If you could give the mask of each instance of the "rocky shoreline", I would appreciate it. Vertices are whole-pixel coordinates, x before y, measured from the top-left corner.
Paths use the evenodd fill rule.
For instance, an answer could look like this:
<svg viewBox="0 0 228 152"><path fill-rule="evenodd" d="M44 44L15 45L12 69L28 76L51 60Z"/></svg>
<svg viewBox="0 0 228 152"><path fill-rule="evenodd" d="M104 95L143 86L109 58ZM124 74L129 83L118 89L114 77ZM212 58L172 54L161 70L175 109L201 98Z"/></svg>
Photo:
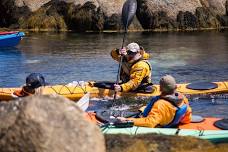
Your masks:
<svg viewBox="0 0 228 152"><path fill-rule="evenodd" d="M36 31L71 31L82 32L91 31L95 32L112 31L120 31L123 29L121 21L121 12L122 6L125 0L117 0L113 1L107 0L2 0L0 3L1 10L0 11L0 28L21 29ZM137 0L138 5L136 17L134 18L133 22L129 28L129 30L136 31L183 31L215 29L228 28L228 0L188 0L184 1L178 0Z"/></svg>

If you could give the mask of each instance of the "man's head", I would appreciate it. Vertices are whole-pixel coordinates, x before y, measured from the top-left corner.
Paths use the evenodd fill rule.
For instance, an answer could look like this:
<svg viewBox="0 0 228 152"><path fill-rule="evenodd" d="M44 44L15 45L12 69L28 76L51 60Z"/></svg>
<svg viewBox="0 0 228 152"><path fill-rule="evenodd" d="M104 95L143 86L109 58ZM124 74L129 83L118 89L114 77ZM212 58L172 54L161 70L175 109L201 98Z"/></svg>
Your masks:
<svg viewBox="0 0 228 152"><path fill-rule="evenodd" d="M40 87L41 86L45 86L45 80L43 76L41 74L37 73L32 73L26 77L26 86L32 89L35 89Z"/></svg>
<svg viewBox="0 0 228 152"><path fill-rule="evenodd" d="M141 57L140 50L140 46L136 43L133 42L133 43L128 44L126 48L127 49L128 61L133 61L137 60Z"/></svg>
<svg viewBox="0 0 228 152"><path fill-rule="evenodd" d="M170 75L167 75L163 76L160 80L160 90L162 93L163 94L173 94L175 92L176 88L177 88L175 79Z"/></svg>

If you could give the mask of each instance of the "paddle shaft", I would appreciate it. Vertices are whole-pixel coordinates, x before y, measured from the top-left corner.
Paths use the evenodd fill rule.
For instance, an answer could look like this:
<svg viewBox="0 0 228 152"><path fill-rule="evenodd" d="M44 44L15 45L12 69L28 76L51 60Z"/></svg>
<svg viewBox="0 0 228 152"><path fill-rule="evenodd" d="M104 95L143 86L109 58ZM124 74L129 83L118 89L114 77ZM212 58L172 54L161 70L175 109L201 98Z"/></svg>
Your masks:
<svg viewBox="0 0 228 152"><path fill-rule="evenodd" d="M136 12L137 6L137 1L135 0L127 0L124 4L122 10L122 20L124 27L124 31L125 29L123 37L122 45L121 49L123 49L126 36L128 27L133 19ZM121 55L119 63L117 77L116 83L118 86L120 79L120 74L123 60L123 56ZM114 96L113 103L114 103L116 99L117 91L114 92Z"/></svg>
<svg viewBox="0 0 228 152"><path fill-rule="evenodd" d="M122 65L123 60L123 56L121 55L119 64L118 68L118 72L117 77L116 84L119 84L120 78L120 73ZM123 38L122 45L121 49L123 49L124 44L126 36L127 30L126 28L124 34Z"/></svg>
<svg viewBox="0 0 228 152"><path fill-rule="evenodd" d="M116 82L117 86L119 84L120 78L120 74L123 60L123 56L121 55L119 64L118 69L117 77ZM121 49L123 49L124 44L127 32L127 28L125 28L125 30L123 38L122 45ZM117 91L115 91L114 96L113 103L115 103L117 94Z"/></svg>

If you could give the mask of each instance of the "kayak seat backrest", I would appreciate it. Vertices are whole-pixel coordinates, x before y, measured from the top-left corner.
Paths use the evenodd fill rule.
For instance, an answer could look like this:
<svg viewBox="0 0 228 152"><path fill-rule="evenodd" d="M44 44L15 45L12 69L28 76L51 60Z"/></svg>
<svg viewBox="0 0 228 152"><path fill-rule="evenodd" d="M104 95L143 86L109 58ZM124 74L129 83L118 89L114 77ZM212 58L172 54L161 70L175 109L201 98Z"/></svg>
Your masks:
<svg viewBox="0 0 228 152"><path fill-rule="evenodd" d="M222 119L217 121L214 123L214 127L215 126L223 130L228 130L228 119Z"/></svg>
<svg viewBox="0 0 228 152"><path fill-rule="evenodd" d="M208 82L199 82L195 83L191 83L186 86L186 88L194 90L208 90L218 88L218 85L216 83Z"/></svg>
<svg viewBox="0 0 228 152"><path fill-rule="evenodd" d="M172 121L172 122L162 128L170 128L177 127L181 120L184 116L187 111L187 105L185 104L178 109L177 110L173 120Z"/></svg>
<svg viewBox="0 0 228 152"><path fill-rule="evenodd" d="M115 83L114 82L102 81L100 82L96 82L94 83L94 87L102 88L105 89L109 89L113 90L114 89L114 85Z"/></svg>

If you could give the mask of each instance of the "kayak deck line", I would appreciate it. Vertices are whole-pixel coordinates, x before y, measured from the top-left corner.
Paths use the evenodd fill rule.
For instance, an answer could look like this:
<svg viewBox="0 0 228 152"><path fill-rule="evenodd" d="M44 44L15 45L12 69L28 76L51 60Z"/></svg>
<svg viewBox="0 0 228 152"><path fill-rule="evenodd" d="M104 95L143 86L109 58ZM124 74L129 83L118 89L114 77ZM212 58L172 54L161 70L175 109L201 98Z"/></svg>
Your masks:
<svg viewBox="0 0 228 152"><path fill-rule="evenodd" d="M55 85L49 86L45 86L43 90L43 94L58 94L75 101L80 99L82 96L88 92L90 92L91 98L96 98L113 97L114 93L115 93L114 90L102 88L93 87L91 84L92 81L80 83L80 81L78 81L78 83L71 84ZM204 90L200 90L188 89L187 86L190 83L182 84L177 84L177 91L186 95L190 95L211 94L219 94L228 93L228 81L223 81L225 82L214 82L212 83L216 83L218 87L216 88ZM118 92L117 95L119 97L147 97L156 96L160 94L160 86L158 85L154 85L154 91L151 93L147 93L127 92ZM0 101L3 100L10 100L14 98L10 95L16 90L20 90L20 88L0 88Z"/></svg>

